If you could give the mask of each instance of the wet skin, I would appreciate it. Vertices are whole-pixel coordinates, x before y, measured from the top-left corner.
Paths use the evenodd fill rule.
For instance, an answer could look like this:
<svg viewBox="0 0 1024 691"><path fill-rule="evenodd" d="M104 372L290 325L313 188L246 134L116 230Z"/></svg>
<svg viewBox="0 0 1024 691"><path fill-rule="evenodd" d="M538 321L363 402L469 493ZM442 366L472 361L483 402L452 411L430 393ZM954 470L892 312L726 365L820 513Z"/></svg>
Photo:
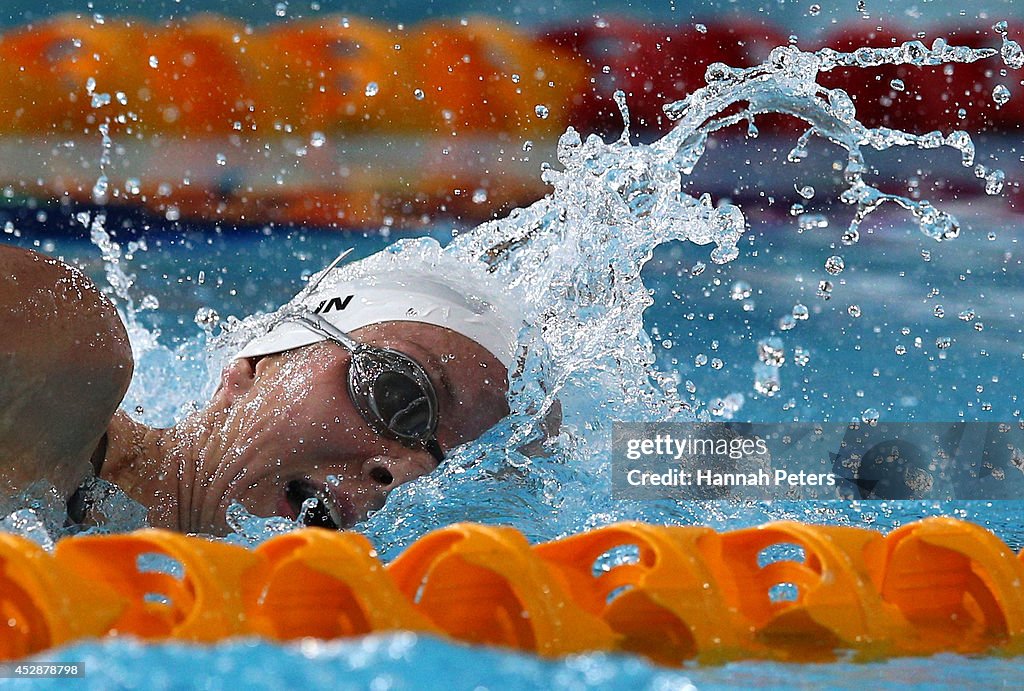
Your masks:
<svg viewBox="0 0 1024 691"><path fill-rule="evenodd" d="M15 495L44 477L66 499L92 471L89 460L130 383L133 364L127 333L112 304L82 272L56 259L28 250L0 244L0 493Z"/></svg>
<svg viewBox="0 0 1024 691"><path fill-rule="evenodd" d="M335 343L323 342L275 355L234 361L222 375L221 385L207 408L166 431L147 428L119 413L110 426L110 447L102 474L150 509L150 524L186 531L221 534L227 531L225 513L232 501L238 500L254 515L296 517L303 500L315 495L324 503L327 523L346 528L382 506L390 490L433 470L437 462L425 449L408 447L375 433L354 407L346 388L350 354ZM439 408L438 442L445 451L477 437L508 413L506 368L485 349L461 335L441 327L413 322L386 322L352 331L354 339L402 351L423 365L437 392Z"/></svg>

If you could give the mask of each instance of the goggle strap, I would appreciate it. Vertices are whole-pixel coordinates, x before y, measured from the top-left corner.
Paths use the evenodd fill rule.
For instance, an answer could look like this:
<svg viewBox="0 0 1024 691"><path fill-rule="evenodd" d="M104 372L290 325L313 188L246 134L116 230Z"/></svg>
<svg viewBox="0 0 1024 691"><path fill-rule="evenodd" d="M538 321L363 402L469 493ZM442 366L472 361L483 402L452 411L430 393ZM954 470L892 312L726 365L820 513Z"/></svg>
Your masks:
<svg viewBox="0 0 1024 691"><path fill-rule="evenodd" d="M435 459L439 466L444 460L444 452L435 435L424 443L424 447Z"/></svg>

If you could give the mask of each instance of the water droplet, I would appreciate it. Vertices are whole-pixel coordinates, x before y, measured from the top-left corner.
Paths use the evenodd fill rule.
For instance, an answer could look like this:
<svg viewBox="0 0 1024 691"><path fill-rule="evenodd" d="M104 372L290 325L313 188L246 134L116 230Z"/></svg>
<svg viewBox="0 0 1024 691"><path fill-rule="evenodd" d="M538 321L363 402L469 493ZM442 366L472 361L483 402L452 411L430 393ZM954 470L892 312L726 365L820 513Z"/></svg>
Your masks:
<svg viewBox="0 0 1024 691"><path fill-rule="evenodd" d="M529 140L525 140L522 146L522 150L525 152L529 152L533 147L533 141Z"/></svg>
<svg viewBox="0 0 1024 691"><path fill-rule="evenodd" d="M1000 52L1002 59L1007 66L1014 69L1018 69L1024 66L1024 52L1018 42L1008 39L1004 36L1002 46Z"/></svg>
<svg viewBox="0 0 1024 691"><path fill-rule="evenodd" d="M366 97L373 97L377 95L379 91L379 85L375 82L370 81L365 88L364 93Z"/></svg>
<svg viewBox="0 0 1024 691"><path fill-rule="evenodd" d="M197 325L201 327L214 327L220 320L220 315L215 309L207 307L203 307L198 309L195 315L194 320Z"/></svg>
<svg viewBox="0 0 1024 691"><path fill-rule="evenodd" d="M936 338L935 345L940 350L944 350L949 348L952 344L952 338L947 336L945 336Z"/></svg>
<svg viewBox="0 0 1024 691"><path fill-rule="evenodd" d="M159 67L159 58L155 55L150 55L148 59L148 63L151 68L155 69Z"/></svg>
<svg viewBox="0 0 1024 691"><path fill-rule="evenodd" d="M993 88L992 95L993 101L1000 107L1006 104L1011 98L1011 93L1007 87L1001 84Z"/></svg>
<svg viewBox="0 0 1024 691"><path fill-rule="evenodd" d="M845 263L842 257L836 255L832 255L825 262L824 267L828 274L835 276L842 273L845 267Z"/></svg>
<svg viewBox="0 0 1024 691"><path fill-rule="evenodd" d="M275 6L275 16L284 18L287 14L288 8L288 2L278 2Z"/></svg>
<svg viewBox="0 0 1024 691"><path fill-rule="evenodd" d="M541 119L547 119L549 115L549 109L544 105L538 104L535 108L535 112L537 117Z"/></svg>
<svg viewBox="0 0 1024 691"><path fill-rule="evenodd" d="M697 367L702 367L708 363L708 358L706 354L700 353L695 356L694 361L694 365Z"/></svg>
<svg viewBox="0 0 1024 691"><path fill-rule="evenodd" d="M1005 175L1003 171L999 169L995 169L988 172L985 176L985 193L989 195L997 195L1002 191L1005 179Z"/></svg>
<svg viewBox="0 0 1024 691"><path fill-rule="evenodd" d="M809 8L809 14L812 16L818 16L821 11L821 6L818 4L812 4Z"/></svg>
<svg viewBox="0 0 1024 691"><path fill-rule="evenodd" d="M322 132L316 131L311 134L310 144L315 148L320 148L324 146L326 142L326 135Z"/></svg>
<svg viewBox="0 0 1024 691"><path fill-rule="evenodd" d="M734 245L718 246L712 251L711 256L712 261L717 264L724 264L729 262L736 258L739 254L738 248Z"/></svg>
<svg viewBox="0 0 1024 691"><path fill-rule="evenodd" d="M859 305L853 304L848 307L848 313L851 317L855 318L859 318L862 314L861 309Z"/></svg>
<svg viewBox="0 0 1024 691"><path fill-rule="evenodd" d="M794 347L794 354L793 358L796 365L803 367L809 363L810 359L810 352L801 346Z"/></svg>
<svg viewBox="0 0 1024 691"><path fill-rule="evenodd" d="M814 214L804 213L798 219L798 228L801 232L806 230L826 228L829 224L827 217L820 214Z"/></svg>
<svg viewBox="0 0 1024 691"><path fill-rule="evenodd" d="M111 97L109 93L93 93L91 100L91 108L100 108L110 104L111 102Z"/></svg>
<svg viewBox="0 0 1024 691"><path fill-rule="evenodd" d="M922 65L926 59L928 54L928 50L921 41L917 40L904 42L902 45L903 61L918 66ZM867 50L874 53L872 49L858 49L857 54L863 50ZM866 64L859 60L857 61L866 66L870 66L870 62Z"/></svg>
<svg viewBox="0 0 1024 691"><path fill-rule="evenodd" d="M821 280L818 284L818 288L817 295L824 300L829 300L831 297L831 293L833 289L833 285L831 281L825 280Z"/></svg>
<svg viewBox="0 0 1024 691"><path fill-rule="evenodd" d="M907 351L906 347L900 343L899 345L895 346L895 351L896 355L901 356L905 355Z"/></svg>
<svg viewBox="0 0 1024 691"><path fill-rule="evenodd" d="M867 408L861 414L861 422L870 426L876 426L880 417L880 414L878 410L874 408Z"/></svg>
<svg viewBox="0 0 1024 691"><path fill-rule="evenodd" d="M92 193L93 201L98 204L102 204L106 202L106 200L108 189L108 179L106 175L100 175L93 187Z"/></svg>
<svg viewBox="0 0 1024 691"><path fill-rule="evenodd" d="M808 154L805 143L801 142L796 145L787 155L787 160L791 163L798 163L807 158Z"/></svg>
<svg viewBox="0 0 1024 691"><path fill-rule="evenodd" d="M128 194L135 195L139 194L141 190L141 184L138 178L128 178L125 182L125 190Z"/></svg>
<svg viewBox="0 0 1024 691"><path fill-rule="evenodd" d="M227 158L225 154L221 153L216 153L216 164L219 166L226 166L227 162Z"/></svg>
<svg viewBox="0 0 1024 691"><path fill-rule="evenodd" d="M717 358L712 358L710 364L711 368L715 370L719 370L723 368L724 363L721 359Z"/></svg>
<svg viewBox="0 0 1024 691"><path fill-rule="evenodd" d="M972 321L976 315L975 311L971 308L967 308L958 314L958 318L963 321L968 322Z"/></svg>
<svg viewBox="0 0 1024 691"><path fill-rule="evenodd" d="M904 82L899 79L893 79L890 83L890 87L895 91L901 92L905 91L906 87Z"/></svg>
<svg viewBox="0 0 1024 691"><path fill-rule="evenodd" d="M697 23L696 25L695 23L695 28L698 33L706 34L708 30L706 25L701 23Z"/></svg>
<svg viewBox="0 0 1024 691"><path fill-rule="evenodd" d="M472 197L472 201L477 204L482 204L486 202L488 198L488 194L486 190L482 188L477 188L473 193Z"/></svg>
<svg viewBox="0 0 1024 691"><path fill-rule="evenodd" d="M792 317L796 320L807 320L809 315L809 310L805 305L797 303L799 304L794 305L792 309Z"/></svg>
<svg viewBox="0 0 1024 691"><path fill-rule="evenodd" d="M787 314L782 316L779 320L778 327L781 331L787 331L793 329L796 325L796 321L792 315Z"/></svg>
<svg viewBox="0 0 1024 691"><path fill-rule="evenodd" d="M944 318L945 314L944 307L940 304L936 304L933 310L933 315L938 318Z"/></svg>
<svg viewBox="0 0 1024 691"><path fill-rule="evenodd" d="M779 368L767 366L759 363L755 368L755 376L754 387L757 392L769 397L774 396L779 390L781 386L779 376Z"/></svg>
<svg viewBox="0 0 1024 691"><path fill-rule="evenodd" d="M423 90L418 88L413 91L413 95L416 100L420 101L425 98L425 94Z"/></svg>
<svg viewBox="0 0 1024 691"><path fill-rule="evenodd" d="M744 300L750 297L752 293L752 289L749 283L742 281L737 281L731 286L730 295L731 299L736 300Z"/></svg>
<svg viewBox="0 0 1024 691"><path fill-rule="evenodd" d="M776 337L769 337L759 341L757 346L758 358L765 364L774 367L782 366L785 362L785 352L782 340Z"/></svg>

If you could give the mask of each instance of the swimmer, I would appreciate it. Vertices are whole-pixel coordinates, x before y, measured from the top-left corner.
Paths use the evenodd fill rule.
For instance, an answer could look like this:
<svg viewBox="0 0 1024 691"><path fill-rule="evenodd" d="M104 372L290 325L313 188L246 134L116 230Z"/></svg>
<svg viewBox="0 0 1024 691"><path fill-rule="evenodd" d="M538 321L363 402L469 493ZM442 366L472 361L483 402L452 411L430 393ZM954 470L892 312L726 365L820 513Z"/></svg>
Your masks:
<svg viewBox="0 0 1024 691"><path fill-rule="evenodd" d="M68 502L72 519L82 519L79 488L93 476L112 482L148 509L150 526L224 535L227 508L237 500L253 515L297 518L302 511L307 524L346 529L383 505L391 489L434 470L456 446L475 439L508 413L505 394L518 324L501 294L476 286L477 276L440 252L412 263L394 250L325 270L279 312L270 331L256 336L230 360L208 405L167 430L147 427L118 408L131 380L133 362L126 330L110 302L84 274L60 261L32 251L0 245L0 458L4 459L0 489L12 495L45 477Z"/></svg>

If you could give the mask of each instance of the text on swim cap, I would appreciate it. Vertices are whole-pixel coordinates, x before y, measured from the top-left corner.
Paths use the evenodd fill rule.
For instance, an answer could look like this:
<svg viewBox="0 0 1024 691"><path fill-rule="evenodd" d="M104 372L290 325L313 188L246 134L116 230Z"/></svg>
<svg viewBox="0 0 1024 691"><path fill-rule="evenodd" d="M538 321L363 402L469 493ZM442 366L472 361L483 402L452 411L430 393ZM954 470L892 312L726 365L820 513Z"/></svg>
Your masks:
<svg viewBox="0 0 1024 691"><path fill-rule="evenodd" d="M339 295L328 300L323 300L314 311L315 314L327 313L333 309L336 310L344 310L353 298L355 295L349 295L342 299Z"/></svg>

